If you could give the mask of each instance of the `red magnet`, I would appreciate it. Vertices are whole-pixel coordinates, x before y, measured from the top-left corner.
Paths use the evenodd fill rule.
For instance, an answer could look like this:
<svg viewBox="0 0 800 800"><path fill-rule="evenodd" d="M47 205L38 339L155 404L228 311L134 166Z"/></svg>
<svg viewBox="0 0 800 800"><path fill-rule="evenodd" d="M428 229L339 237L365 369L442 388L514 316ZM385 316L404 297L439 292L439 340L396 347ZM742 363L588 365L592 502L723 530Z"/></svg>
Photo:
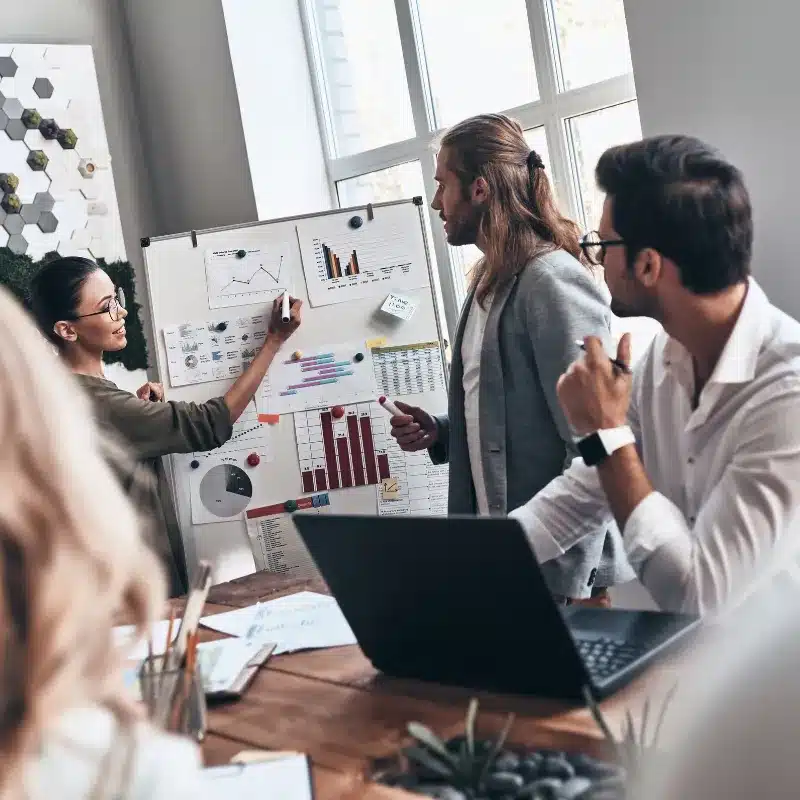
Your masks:
<svg viewBox="0 0 800 800"><path fill-rule="evenodd" d="M332 416L337 419L342 418L345 414L345 410L343 406L337 405L332 408Z"/></svg>
<svg viewBox="0 0 800 800"><path fill-rule="evenodd" d="M260 463L260 458L259 454L254 452L248 455L247 460L248 465L252 467L257 467Z"/></svg>

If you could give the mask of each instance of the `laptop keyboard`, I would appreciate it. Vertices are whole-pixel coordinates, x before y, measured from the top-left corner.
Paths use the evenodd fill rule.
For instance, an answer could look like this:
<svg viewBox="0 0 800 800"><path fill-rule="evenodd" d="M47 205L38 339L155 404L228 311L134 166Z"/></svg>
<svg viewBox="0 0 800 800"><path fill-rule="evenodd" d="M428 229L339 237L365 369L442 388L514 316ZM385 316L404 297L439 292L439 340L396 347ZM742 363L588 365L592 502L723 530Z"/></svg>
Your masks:
<svg viewBox="0 0 800 800"><path fill-rule="evenodd" d="M645 646L636 646L628 643L606 638L597 639L580 639L576 641L579 653L593 678L604 679L608 678L630 665L647 652L649 648Z"/></svg>

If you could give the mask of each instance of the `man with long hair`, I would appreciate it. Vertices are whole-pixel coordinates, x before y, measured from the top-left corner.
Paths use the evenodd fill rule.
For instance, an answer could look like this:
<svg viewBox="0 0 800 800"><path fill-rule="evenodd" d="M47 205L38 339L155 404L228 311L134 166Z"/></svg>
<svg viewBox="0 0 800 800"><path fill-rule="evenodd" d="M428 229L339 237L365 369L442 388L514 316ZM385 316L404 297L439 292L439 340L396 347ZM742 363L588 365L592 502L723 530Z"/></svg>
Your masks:
<svg viewBox="0 0 800 800"><path fill-rule="evenodd" d="M563 471L577 454L572 434L556 397L556 380L579 353L576 341L590 334L610 340L610 315L600 283L581 253L579 227L559 212L540 156L528 146L520 124L503 115L489 114L467 119L446 132L441 142L436 171L437 191L432 205L442 218L450 245L475 244L484 253L472 275L471 290L463 308L454 341L448 414L436 418L420 408L397 403L404 415L392 418L392 434L405 451L428 449L435 463L449 462L449 513L502 515L522 504ZM595 602L606 602L605 587L633 577L624 559L618 557L619 532L605 523L596 526L578 545L542 567L551 591L564 602L595 596Z"/></svg>
<svg viewBox="0 0 800 800"><path fill-rule="evenodd" d="M630 336L623 336L613 363L597 338L586 337L586 356L576 361L559 380L558 394L583 456L514 515L524 524L539 560L557 559L597 525L616 517L629 561L657 603L664 609L701 613L715 612L743 598L758 572L776 560L787 565L797 557L797 534L792 525L800 505L800 324L773 306L750 274L753 231L751 202L740 171L705 143L689 136L661 136L606 151L596 167L597 182L606 195L599 232L583 244L603 265L617 314L652 316L664 326L633 374L617 365L630 363Z"/></svg>

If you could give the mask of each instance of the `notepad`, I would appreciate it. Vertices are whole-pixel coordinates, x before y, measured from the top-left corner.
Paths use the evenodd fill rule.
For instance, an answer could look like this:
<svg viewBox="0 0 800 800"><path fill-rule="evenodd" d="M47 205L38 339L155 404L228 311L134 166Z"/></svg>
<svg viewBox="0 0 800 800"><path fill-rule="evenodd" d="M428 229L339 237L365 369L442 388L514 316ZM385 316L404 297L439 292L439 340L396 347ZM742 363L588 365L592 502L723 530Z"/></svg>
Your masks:
<svg viewBox="0 0 800 800"><path fill-rule="evenodd" d="M275 648L275 644L246 639L234 638L202 643L198 646L198 660L205 694L210 697L235 697L242 694L254 677L259 667L265 663Z"/></svg>
<svg viewBox="0 0 800 800"><path fill-rule="evenodd" d="M204 778L207 788L207 797L223 800L264 800L268 799L283 800L313 800L312 780L309 761L306 755L297 754L271 760L243 765L236 764L204 770Z"/></svg>

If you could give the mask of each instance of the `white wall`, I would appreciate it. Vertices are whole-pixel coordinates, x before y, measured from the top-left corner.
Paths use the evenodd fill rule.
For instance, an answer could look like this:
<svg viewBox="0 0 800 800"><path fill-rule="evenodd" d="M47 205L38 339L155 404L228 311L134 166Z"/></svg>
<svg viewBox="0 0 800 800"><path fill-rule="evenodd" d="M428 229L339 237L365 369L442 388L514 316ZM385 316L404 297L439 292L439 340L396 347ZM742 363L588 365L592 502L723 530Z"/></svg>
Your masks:
<svg viewBox="0 0 800 800"><path fill-rule="evenodd" d="M744 173L752 195L756 224L754 273L775 304L794 316L800 318L800 269L796 267L799 176L798 135L800 128L796 58L800 3L782 0L627 0L625 5L643 134L686 133L696 135L719 147Z"/></svg>
<svg viewBox="0 0 800 800"><path fill-rule="evenodd" d="M326 210L332 206L298 3L294 2L266 2L262 0L222 0L230 50L259 219L269 219Z"/></svg>

